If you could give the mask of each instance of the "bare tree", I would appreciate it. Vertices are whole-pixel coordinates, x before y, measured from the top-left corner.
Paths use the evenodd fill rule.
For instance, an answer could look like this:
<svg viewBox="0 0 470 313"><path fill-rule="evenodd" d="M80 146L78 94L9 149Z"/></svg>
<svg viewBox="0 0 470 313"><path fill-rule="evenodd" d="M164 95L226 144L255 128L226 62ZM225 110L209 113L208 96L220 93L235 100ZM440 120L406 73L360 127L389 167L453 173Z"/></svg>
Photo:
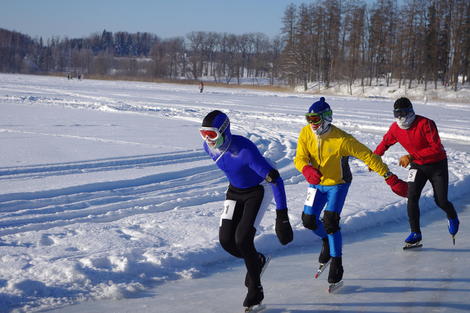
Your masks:
<svg viewBox="0 0 470 313"><path fill-rule="evenodd" d="M201 75L202 77L203 56L204 32L192 32L187 35L187 39L189 40L189 57L190 73L193 79L197 80Z"/></svg>
<svg viewBox="0 0 470 313"><path fill-rule="evenodd" d="M323 69L323 74L326 87L329 89L330 81L336 81L338 74L338 70L337 66L339 63L339 43L341 24L341 0L323 0L322 6L324 7L325 11L324 10L325 23L323 31L324 33L324 40Z"/></svg>
<svg viewBox="0 0 470 313"><path fill-rule="evenodd" d="M434 81L434 88L437 89L438 73L438 28L439 24L437 12L436 7L433 2L428 8L426 29L425 32L425 48L424 52L425 74L425 90L427 90L427 85L428 81Z"/></svg>
<svg viewBox="0 0 470 313"><path fill-rule="evenodd" d="M468 16L465 15L469 12L468 6L469 6L468 1L462 0L456 0L452 1L449 1L450 19L450 34L449 39L450 39L449 62L449 83L454 87L452 88L456 91L458 87L459 75L463 73L463 65L462 61L466 58L463 56L464 46L464 42L469 40L464 38L470 36L468 32ZM466 57L468 60L468 55Z"/></svg>
<svg viewBox="0 0 470 313"><path fill-rule="evenodd" d="M297 49L296 42L296 25L297 21L296 14L296 7L294 4L290 4L284 11L284 15L282 19L283 26L281 31L282 33L284 44L284 48L282 54L282 70L283 74L286 78L290 86L294 86L296 82L296 78L297 70L298 66L296 60L296 53Z"/></svg>
<svg viewBox="0 0 470 313"><path fill-rule="evenodd" d="M352 94L352 85L360 74L362 65L364 58L364 52L362 48L364 46L365 28L365 22L366 7L365 3L359 3L355 1L353 1L346 3L345 8L344 30L345 34L345 48L344 59L345 74L348 80L349 93Z"/></svg>

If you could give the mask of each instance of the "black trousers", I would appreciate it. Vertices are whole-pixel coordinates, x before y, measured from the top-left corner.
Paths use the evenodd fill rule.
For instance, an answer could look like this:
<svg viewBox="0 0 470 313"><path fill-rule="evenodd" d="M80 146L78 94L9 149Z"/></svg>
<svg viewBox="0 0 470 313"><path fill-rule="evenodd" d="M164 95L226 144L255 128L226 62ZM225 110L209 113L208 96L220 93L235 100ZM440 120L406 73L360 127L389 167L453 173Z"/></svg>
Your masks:
<svg viewBox="0 0 470 313"><path fill-rule="evenodd" d="M448 164L447 159L435 163L422 165L411 163L410 174L415 170L416 174L413 181L408 180L408 203L407 208L409 220L410 228L412 232L421 232L420 227L420 217L419 200L423 189L427 181L429 180L432 186L434 194L434 199L438 207L440 207L446 214L448 219L457 217L457 214L453 205L448 199Z"/></svg>
<svg viewBox="0 0 470 313"><path fill-rule="evenodd" d="M251 188L243 189L236 188L230 185L226 194L226 199L236 201L232 209L232 213L224 214L230 209L226 207L221 220L219 231L219 240L222 247L229 253L238 258L243 258L253 287L260 285L260 262L257 250L254 245L254 239L256 232L254 225L262 203L264 195L264 187L260 185Z"/></svg>

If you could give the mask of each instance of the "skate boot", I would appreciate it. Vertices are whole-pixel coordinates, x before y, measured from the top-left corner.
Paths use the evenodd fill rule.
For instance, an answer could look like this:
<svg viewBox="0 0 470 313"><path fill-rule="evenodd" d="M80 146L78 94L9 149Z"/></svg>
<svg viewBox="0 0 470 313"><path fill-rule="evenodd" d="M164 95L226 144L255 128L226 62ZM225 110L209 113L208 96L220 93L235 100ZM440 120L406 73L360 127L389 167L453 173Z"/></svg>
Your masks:
<svg viewBox="0 0 470 313"><path fill-rule="evenodd" d="M325 264L329 261L331 257L330 255L329 242L327 236L326 238L322 238L323 243L321 251L318 260L320 264Z"/></svg>
<svg viewBox="0 0 470 313"><path fill-rule="evenodd" d="M409 236L405 239L405 245L403 248L403 249L407 249L419 247L422 247L421 240L422 240L422 236L420 232L411 232Z"/></svg>
<svg viewBox="0 0 470 313"><path fill-rule="evenodd" d="M419 243L422 239L422 236L420 232L411 232L409 236L405 239L405 243L410 244L415 244Z"/></svg>
<svg viewBox="0 0 470 313"><path fill-rule="evenodd" d="M331 284L336 284L342 280L343 274L344 272L342 264L342 257L332 257L332 261L331 261L329 273L328 278L328 282Z"/></svg>
<svg viewBox="0 0 470 313"><path fill-rule="evenodd" d="M448 227L449 233L450 233L452 237L453 243L455 246L455 236L457 233L459 229L459 221L457 217L456 218L448 219Z"/></svg>
<svg viewBox="0 0 470 313"><path fill-rule="evenodd" d="M260 253L258 253L260 265L260 279L267 267L271 258L270 256L265 256L264 254ZM247 271L245 278L245 285L247 288L250 284L251 280L248 272Z"/></svg>
<svg viewBox="0 0 470 313"><path fill-rule="evenodd" d="M250 307L261 304L261 303L264 298L263 287L260 285L252 287L251 286L248 288L248 292L244 301L243 304L244 307Z"/></svg>
<svg viewBox="0 0 470 313"><path fill-rule="evenodd" d="M448 219L448 227L449 233L453 236L455 236L457 233L459 229L459 221L457 217L456 218L450 219Z"/></svg>

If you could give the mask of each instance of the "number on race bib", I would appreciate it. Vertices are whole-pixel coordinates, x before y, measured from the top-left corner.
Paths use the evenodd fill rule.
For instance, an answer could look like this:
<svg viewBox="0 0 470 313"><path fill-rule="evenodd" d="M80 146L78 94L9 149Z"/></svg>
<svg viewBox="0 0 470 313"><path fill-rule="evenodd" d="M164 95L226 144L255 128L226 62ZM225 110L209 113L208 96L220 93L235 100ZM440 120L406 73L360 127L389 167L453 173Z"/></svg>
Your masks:
<svg viewBox="0 0 470 313"><path fill-rule="evenodd" d="M224 207L223 211L221 215L219 226L223 225L222 224L222 221L223 219L232 220L236 204L236 201L234 200L225 200L224 203Z"/></svg>
<svg viewBox="0 0 470 313"><path fill-rule="evenodd" d="M314 203L315 196L317 189L316 189L312 187L308 187L306 200L305 201L304 205L309 206L313 206L313 201Z"/></svg>
<svg viewBox="0 0 470 313"><path fill-rule="evenodd" d="M408 175L407 182L414 182L416 177L417 171L417 169L410 169Z"/></svg>

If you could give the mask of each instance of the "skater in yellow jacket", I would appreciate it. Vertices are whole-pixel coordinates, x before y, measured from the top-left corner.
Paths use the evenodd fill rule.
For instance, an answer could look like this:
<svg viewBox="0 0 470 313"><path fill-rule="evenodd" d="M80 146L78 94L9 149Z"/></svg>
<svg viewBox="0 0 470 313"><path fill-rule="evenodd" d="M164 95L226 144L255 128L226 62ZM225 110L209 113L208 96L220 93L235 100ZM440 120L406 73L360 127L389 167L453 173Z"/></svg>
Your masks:
<svg viewBox="0 0 470 313"><path fill-rule="evenodd" d="M331 260L328 280L330 284L338 284L342 279L343 274L342 259L342 239L339 224L340 216L352 178L347 158L351 156L361 160L372 170L383 176L386 182L396 194L406 197L407 189L407 184L397 178L397 176L390 172L386 164L368 148L352 136L332 124L332 111L329 104L325 102L325 98L321 97L319 101L312 103L306 115L307 125L302 128L298 140L296 154L294 161L295 166L305 177L309 184L306 201L302 215L303 226L311 230L323 240L323 246L319 258L320 268L322 268ZM320 222L320 215L324 208L323 220Z"/></svg>

